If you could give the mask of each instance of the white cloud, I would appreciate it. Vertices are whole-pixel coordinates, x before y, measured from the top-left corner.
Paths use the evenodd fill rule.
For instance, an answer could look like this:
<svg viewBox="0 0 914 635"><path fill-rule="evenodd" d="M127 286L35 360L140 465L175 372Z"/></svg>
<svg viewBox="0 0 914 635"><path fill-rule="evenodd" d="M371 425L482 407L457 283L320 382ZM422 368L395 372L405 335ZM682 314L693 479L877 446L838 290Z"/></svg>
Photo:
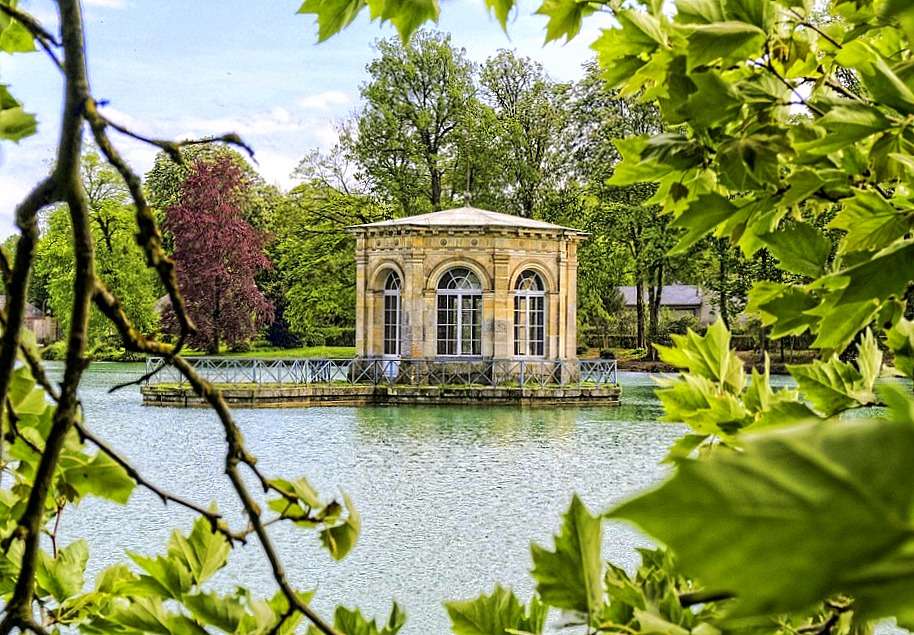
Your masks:
<svg viewBox="0 0 914 635"><path fill-rule="evenodd" d="M0 175L0 239L10 234L14 231L14 227L15 207L25 198L33 184L25 181L24 179L5 175Z"/></svg>
<svg viewBox="0 0 914 635"><path fill-rule="evenodd" d="M343 91L331 90L312 95L302 96L297 102L299 106L305 109L322 110L329 110L334 107L344 106L350 104L352 100L351 96Z"/></svg>

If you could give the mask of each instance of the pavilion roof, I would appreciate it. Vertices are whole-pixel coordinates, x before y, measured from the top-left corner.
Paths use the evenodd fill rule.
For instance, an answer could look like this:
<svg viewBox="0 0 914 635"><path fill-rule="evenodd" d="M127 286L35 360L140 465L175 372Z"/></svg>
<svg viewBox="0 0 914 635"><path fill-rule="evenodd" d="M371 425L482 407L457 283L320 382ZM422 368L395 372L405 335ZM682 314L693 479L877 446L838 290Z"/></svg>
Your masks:
<svg viewBox="0 0 914 635"><path fill-rule="evenodd" d="M355 226L359 228L414 227L420 228L443 227L507 227L572 232L583 234L580 230L538 220L471 207L461 207L452 209Z"/></svg>

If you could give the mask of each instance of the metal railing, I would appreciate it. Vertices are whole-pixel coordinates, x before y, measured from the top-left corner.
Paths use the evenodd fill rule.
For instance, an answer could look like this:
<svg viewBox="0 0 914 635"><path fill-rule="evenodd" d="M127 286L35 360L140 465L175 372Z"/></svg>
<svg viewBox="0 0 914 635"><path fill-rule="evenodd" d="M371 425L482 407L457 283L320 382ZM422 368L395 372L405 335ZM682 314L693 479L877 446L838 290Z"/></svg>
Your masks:
<svg viewBox="0 0 914 635"><path fill-rule="evenodd" d="M214 384L290 385L343 383L353 385L428 385L544 387L550 386L613 385L617 383L617 366L615 360L534 360L512 359L443 360L366 358L344 359L245 359L213 357L186 358L200 375ZM146 385L167 384L186 385L186 381L179 371L160 357L149 357L146 361Z"/></svg>

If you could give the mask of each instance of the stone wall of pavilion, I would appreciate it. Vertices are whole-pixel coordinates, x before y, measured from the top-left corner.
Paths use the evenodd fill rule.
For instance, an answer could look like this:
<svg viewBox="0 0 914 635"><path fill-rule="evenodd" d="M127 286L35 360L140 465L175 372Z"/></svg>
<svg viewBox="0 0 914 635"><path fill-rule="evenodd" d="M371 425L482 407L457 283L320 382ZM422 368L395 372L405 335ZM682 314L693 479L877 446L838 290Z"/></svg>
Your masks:
<svg viewBox="0 0 914 635"><path fill-rule="evenodd" d="M559 229L532 229L520 227L485 226L481 227L414 227L356 228L357 299L356 346L359 357L380 357L383 349L383 287L388 271L392 269L401 277L401 358L436 358L436 291L439 278L451 267L466 267L476 273L482 285L482 357L514 358L514 288L518 276L526 269L532 269L540 275L546 287L546 360L576 360L577 244L582 238L581 233Z"/></svg>

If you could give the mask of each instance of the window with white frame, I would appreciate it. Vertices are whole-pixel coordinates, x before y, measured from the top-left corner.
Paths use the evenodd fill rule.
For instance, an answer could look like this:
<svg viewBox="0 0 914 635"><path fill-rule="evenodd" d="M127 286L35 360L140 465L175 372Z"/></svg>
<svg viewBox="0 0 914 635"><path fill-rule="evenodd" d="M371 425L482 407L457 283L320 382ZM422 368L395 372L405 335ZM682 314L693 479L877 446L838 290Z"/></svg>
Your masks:
<svg viewBox="0 0 914 635"><path fill-rule="evenodd" d="M437 354L445 356L481 356L481 331L482 291L479 279L473 272L463 266L448 270L441 278L437 288Z"/></svg>
<svg viewBox="0 0 914 635"><path fill-rule="evenodd" d="M515 355L520 356L541 357L545 355L545 287L539 274L531 270L526 270L521 273L515 286L514 309L514 327Z"/></svg>
<svg viewBox="0 0 914 635"><path fill-rule="evenodd" d="M399 275L394 271L390 271L385 281L383 294L384 300L383 355L388 356L400 356L401 294L401 281Z"/></svg>

